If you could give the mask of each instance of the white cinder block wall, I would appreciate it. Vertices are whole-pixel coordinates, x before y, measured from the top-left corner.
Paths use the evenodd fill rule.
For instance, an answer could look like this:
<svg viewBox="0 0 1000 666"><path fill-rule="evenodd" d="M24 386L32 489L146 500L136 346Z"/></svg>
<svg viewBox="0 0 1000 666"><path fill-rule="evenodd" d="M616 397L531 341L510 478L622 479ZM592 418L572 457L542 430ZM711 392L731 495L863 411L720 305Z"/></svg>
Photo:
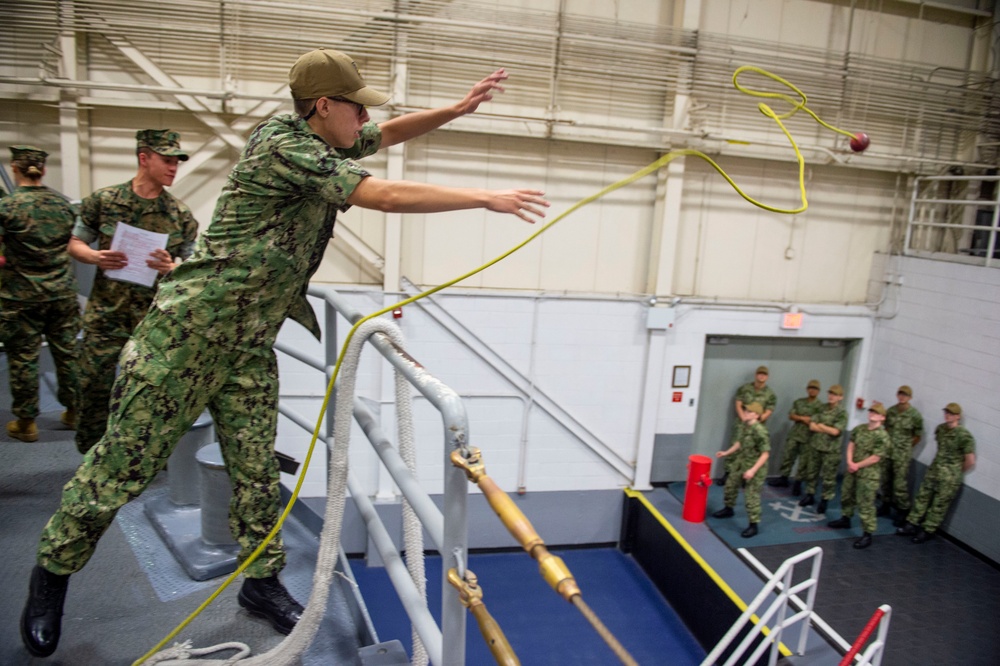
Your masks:
<svg viewBox="0 0 1000 666"><path fill-rule="evenodd" d="M965 478L966 485L1000 501L1000 300L1000 270L911 257L888 260L889 274L902 278L902 285L893 289L880 310L871 375L868 382L870 392L892 404L899 384L910 384L914 390L913 403L924 415L927 435L915 453L920 461L929 465L934 455L933 428L943 422L942 408L951 401L963 406L963 423L977 439L977 465Z"/></svg>

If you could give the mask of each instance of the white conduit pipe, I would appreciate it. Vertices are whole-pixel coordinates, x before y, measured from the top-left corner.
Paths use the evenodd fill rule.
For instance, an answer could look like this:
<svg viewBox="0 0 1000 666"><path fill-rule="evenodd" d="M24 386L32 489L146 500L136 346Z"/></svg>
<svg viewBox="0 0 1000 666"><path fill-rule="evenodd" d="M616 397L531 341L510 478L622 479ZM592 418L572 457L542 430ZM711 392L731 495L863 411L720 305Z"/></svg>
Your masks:
<svg viewBox="0 0 1000 666"><path fill-rule="evenodd" d="M190 641L175 645L150 656L145 663L169 666L199 666L232 664L238 662L242 666L296 666L301 663L301 656L313 641L325 613L340 546L340 537L346 500L349 444L358 363L363 344L374 333L381 332L402 348L404 344L401 330L390 320L374 319L366 322L359 327L344 354L336 392L334 438L329 453L329 471L326 508L310 598L301 618L293 630L283 641L266 653L244 659L250 648L241 643L227 643L207 648L192 648ZM407 568L426 605L426 581L424 575L422 527L408 502L404 502L403 513ZM397 418L400 454L411 471L415 471L415 455L413 441L412 405L407 381L397 369L396 379ZM426 666L428 659L426 648L413 631L413 666ZM241 652L226 660L202 660L191 658L223 649L237 649Z"/></svg>

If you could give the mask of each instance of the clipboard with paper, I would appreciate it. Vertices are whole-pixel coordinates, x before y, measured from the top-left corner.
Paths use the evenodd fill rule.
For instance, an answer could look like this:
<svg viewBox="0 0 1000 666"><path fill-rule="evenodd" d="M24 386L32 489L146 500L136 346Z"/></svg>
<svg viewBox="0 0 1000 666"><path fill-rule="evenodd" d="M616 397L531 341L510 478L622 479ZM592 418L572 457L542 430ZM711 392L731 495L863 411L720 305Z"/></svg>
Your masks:
<svg viewBox="0 0 1000 666"><path fill-rule="evenodd" d="M111 279L129 282L150 287L154 285L159 273L156 269L150 268L146 263L153 251L159 249L166 249L169 238L168 234L149 231L125 223L119 222L116 226L110 248L113 251L123 252L128 258L128 265L120 269L105 270L105 275Z"/></svg>

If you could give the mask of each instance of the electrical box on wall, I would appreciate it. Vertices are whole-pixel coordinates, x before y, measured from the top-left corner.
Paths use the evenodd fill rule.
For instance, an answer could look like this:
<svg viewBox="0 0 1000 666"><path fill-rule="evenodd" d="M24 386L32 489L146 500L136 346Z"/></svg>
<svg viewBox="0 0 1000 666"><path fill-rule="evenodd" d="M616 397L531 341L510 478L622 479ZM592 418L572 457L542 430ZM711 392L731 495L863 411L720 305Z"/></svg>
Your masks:
<svg viewBox="0 0 1000 666"><path fill-rule="evenodd" d="M650 307L647 312L647 329L672 329L676 318L676 314L674 308L662 307Z"/></svg>

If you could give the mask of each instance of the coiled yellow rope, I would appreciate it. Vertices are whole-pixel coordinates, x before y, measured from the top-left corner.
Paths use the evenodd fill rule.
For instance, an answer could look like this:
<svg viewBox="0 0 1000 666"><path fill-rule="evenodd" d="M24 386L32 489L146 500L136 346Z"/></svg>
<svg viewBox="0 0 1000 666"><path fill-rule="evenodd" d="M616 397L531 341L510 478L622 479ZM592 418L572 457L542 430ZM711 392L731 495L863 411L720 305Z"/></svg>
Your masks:
<svg viewBox="0 0 1000 666"><path fill-rule="evenodd" d="M697 150L681 149L669 152L647 166L624 178L577 202L515 246L484 264L451 280L370 314L357 321L347 334L327 389L301 471L290 500L271 532L250 556L196 609L156 645L134 662L133 666L141 664L158 651L169 641L175 637L226 589L259 555L279 531L290 512L299 494L317 442L329 401L339 373L344 353L359 326L368 321L443 290L467 279L498 263L527 245L556 224L584 206L657 171L678 157L687 156L702 158L723 177L742 198L757 207L780 214L795 214L805 211L808 206L805 188L805 162L796 142L782 122L801 110L808 114L823 127L852 138L856 135L828 124L806 106L807 96L790 82L766 70L753 66L743 66L735 70L731 81L737 89L750 96L782 100L792 107L789 111L779 115L763 101L757 105L761 113L775 121L787 138L795 154L798 165L801 206L794 209L783 209L765 204L749 196L736 183L711 157ZM797 100L786 94L753 90L740 85L738 78L743 72L754 72L784 85L798 96Z"/></svg>

